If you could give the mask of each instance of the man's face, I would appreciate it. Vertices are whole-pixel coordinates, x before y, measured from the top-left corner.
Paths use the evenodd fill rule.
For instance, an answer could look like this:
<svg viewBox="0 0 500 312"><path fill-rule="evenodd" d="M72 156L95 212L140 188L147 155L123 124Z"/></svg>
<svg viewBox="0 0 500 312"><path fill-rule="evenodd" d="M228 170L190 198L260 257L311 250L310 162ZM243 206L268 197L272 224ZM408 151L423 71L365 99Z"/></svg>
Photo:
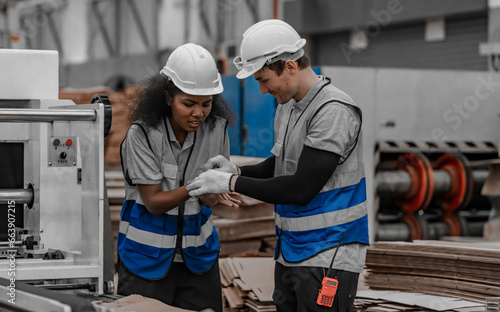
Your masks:
<svg viewBox="0 0 500 312"><path fill-rule="evenodd" d="M282 74L279 76L272 70L267 67L263 67L262 69L256 72L253 76L259 83L260 92L263 94L269 93L274 96L277 100L279 104L284 104L290 100L294 95L293 87L291 77L288 71L284 70Z"/></svg>

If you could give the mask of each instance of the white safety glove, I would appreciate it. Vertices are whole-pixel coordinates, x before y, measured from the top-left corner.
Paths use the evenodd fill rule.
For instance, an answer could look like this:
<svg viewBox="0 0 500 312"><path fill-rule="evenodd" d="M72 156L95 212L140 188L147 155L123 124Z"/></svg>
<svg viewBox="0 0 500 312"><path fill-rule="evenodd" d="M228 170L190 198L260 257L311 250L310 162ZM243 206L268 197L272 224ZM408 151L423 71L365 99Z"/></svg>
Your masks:
<svg viewBox="0 0 500 312"><path fill-rule="evenodd" d="M185 187L189 192L189 196L198 196L203 194L212 193L230 193L230 182L231 178L234 174L216 170L208 170L197 177L189 184Z"/></svg>
<svg viewBox="0 0 500 312"><path fill-rule="evenodd" d="M234 164L221 155L218 155L208 160L204 167L205 170L215 169L221 171L234 174L239 174L238 167Z"/></svg>

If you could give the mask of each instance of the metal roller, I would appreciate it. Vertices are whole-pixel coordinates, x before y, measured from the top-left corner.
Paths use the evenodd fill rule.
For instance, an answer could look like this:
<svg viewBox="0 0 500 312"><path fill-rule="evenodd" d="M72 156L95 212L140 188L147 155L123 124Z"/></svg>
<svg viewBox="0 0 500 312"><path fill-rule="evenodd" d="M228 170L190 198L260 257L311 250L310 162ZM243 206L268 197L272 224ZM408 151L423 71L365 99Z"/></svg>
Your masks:
<svg viewBox="0 0 500 312"><path fill-rule="evenodd" d="M411 241L411 236L409 226L403 223L379 223L376 235L376 241Z"/></svg>
<svg viewBox="0 0 500 312"><path fill-rule="evenodd" d="M394 172L389 170L378 172L376 176L377 194L381 196L387 196L396 197L396 203L404 213L411 213L421 210L425 210L431 202L445 212L449 212L461 209L469 203L472 197L474 189L481 188L489 174L487 170L471 171L467 164L467 160L462 155L444 154L438 158L432 169L429 169L429 162L423 154L403 154L398 160Z"/></svg>
<svg viewBox="0 0 500 312"><path fill-rule="evenodd" d="M376 174L377 193L382 196L389 196L393 197L402 196L409 196L408 192L410 191L412 184L412 179L409 172L400 170L401 171L382 171ZM443 171L434 171L432 172L434 183L434 194L444 193L448 191L451 185L451 178L449 174ZM482 179L484 177L482 172L478 174L478 179ZM482 183L479 180L478 183Z"/></svg>
<svg viewBox="0 0 500 312"><path fill-rule="evenodd" d="M446 213L438 219L430 221L423 216L409 215L404 215L399 222L379 223L378 225L376 241L402 241L425 240L437 240L443 237L448 236L458 237L459 236L481 236L484 222L474 221L468 221L463 217L450 213Z"/></svg>
<svg viewBox="0 0 500 312"><path fill-rule="evenodd" d="M419 210L425 210L428 206L431 200L434 188L434 179L431 165L426 156L420 153L407 153L399 157L395 165L395 171L378 173L376 177L377 191L384 193L392 193L398 196L395 201L402 211L406 213L413 213Z"/></svg>
<svg viewBox="0 0 500 312"><path fill-rule="evenodd" d="M409 172L400 170L401 171L382 171L378 172L376 176L377 194L384 196L392 196L394 197L399 196L403 196L408 193L410 189L412 184L412 180Z"/></svg>
<svg viewBox="0 0 500 312"><path fill-rule="evenodd" d="M376 241L411 241L415 240L428 239L428 222L421 216L405 215L401 218L399 223L379 223L376 236Z"/></svg>
<svg viewBox="0 0 500 312"><path fill-rule="evenodd" d="M379 171L376 176L377 190L377 194L381 196L386 196L395 197L407 195L412 184L412 180L410 174L406 171L387 171ZM434 194L442 194L448 192L451 187L451 179L450 174L445 171L435 170L433 171L434 187ZM474 186L474 190L481 190L482 184L483 186L489 174L489 170L476 170L472 172L472 178Z"/></svg>
<svg viewBox="0 0 500 312"><path fill-rule="evenodd" d="M96 111L92 109L83 109L79 110L69 109L22 109L18 108L16 109L0 108L0 122L42 122L65 121L95 121L97 117Z"/></svg>
<svg viewBox="0 0 500 312"><path fill-rule="evenodd" d="M440 194L448 192L452 184L451 176L447 173L448 172L438 170L434 170L433 172L434 186L434 195L436 194Z"/></svg>
<svg viewBox="0 0 500 312"><path fill-rule="evenodd" d="M12 200L16 204L26 204L31 207L33 203L34 199L34 192L31 187L27 189L0 189L0 204L8 204L6 205L12 204Z"/></svg>

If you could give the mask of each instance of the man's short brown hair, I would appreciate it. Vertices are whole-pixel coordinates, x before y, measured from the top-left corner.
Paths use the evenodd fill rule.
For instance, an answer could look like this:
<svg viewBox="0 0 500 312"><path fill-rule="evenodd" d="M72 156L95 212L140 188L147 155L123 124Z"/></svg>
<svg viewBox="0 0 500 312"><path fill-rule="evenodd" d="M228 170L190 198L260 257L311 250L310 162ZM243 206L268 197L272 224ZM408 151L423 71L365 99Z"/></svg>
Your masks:
<svg viewBox="0 0 500 312"><path fill-rule="evenodd" d="M280 60L273 63L268 65L269 64L264 65L265 68L266 66L271 70L275 72L279 76L283 73L285 61L281 60ZM300 69L304 69L310 66L310 62L306 55L303 55L302 57L297 60L298 65Z"/></svg>

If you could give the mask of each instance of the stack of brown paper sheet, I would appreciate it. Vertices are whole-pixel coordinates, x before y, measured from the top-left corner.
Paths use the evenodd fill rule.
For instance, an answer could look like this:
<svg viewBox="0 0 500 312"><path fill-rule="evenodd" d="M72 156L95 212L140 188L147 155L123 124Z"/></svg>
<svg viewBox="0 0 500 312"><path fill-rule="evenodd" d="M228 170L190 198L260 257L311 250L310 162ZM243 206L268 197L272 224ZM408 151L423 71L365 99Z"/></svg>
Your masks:
<svg viewBox="0 0 500 312"><path fill-rule="evenodd" d="M219 260L223 290L223 294L231 311L277 311L272 301L272 295L274 288L274 259L271 257L250 257L248 258L223 258Z"/></svg>
<svg viewBox="0 0 500 312"><path fill-rule="evenodd" d="M366 267L368 273L365 277L365 283L372 289L397 290L401 291L422 293L455 297L483 303L487 297L498 297L500 293L500 242L476 242L472 243L437 241L414 241L413 243L399 242L375 242L368 249Z"/></svg>

